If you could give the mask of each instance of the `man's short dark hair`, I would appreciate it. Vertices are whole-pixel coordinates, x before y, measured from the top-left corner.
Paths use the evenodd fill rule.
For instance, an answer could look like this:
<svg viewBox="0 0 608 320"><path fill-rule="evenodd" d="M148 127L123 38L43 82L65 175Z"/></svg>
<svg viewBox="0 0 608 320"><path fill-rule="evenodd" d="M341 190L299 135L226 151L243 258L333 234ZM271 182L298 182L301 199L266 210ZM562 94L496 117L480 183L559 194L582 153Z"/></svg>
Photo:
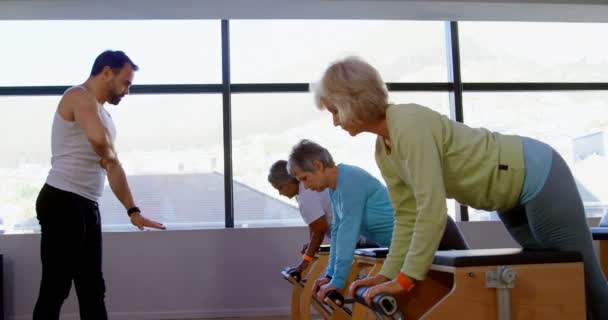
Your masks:
<svg viewBox="0 0 608 320"><path fill-rule="evenodd" d="M126 64L130 64L135 72L140 68L122 51L116 51L108 50L101 53L95 60L91 72L90 76L95 76L101 73L106 66L110 67L114 73L118 73Z"/></svg>
<svg viewBox="0 0 608 320"><path fill-rule="evenodd" d="M297 184L300 182L296 178L290 175L287 170L287 160L278 160L271 166L270 171L268 177L268 181L271 183L280 185L293 184Z"/></svg>

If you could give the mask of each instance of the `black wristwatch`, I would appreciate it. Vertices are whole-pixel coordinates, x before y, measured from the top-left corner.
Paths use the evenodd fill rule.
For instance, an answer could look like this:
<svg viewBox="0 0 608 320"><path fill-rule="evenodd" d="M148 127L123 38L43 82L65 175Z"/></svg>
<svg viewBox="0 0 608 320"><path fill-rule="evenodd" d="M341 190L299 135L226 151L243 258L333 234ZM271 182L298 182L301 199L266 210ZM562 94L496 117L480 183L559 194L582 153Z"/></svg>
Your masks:
<svg viewBox="0 0 608 320"><path fill-rule="evenodd" d="M127 213L129 217L134 213L136 212L139 213L142 211L136 206L133 207L128 209L127 212Z"/></svg>

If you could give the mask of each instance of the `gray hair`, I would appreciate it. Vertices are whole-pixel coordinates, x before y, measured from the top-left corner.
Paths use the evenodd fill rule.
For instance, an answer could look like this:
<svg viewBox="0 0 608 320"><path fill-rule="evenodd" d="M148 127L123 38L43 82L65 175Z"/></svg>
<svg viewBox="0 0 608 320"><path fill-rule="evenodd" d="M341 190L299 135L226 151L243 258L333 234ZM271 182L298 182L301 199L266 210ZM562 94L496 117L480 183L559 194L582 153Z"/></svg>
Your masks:
<svg viewBox="0 0 608 320"><path fill-rule="evenodd" d="M270 167L270 171L268 177L268 181L273 184L283 185L290 184L298 184L298 180L294 177L290 175L287 169L287 160L278 160Z"/></svg>
<svg viewBox="0 0 608 320"><path fill-rule="evenodd" d="M295 166L306 172L313 172L317 170L313 163L316 160L320 161L324 167L334 167L335 165L334 161L329 151L320 145L307 139L303 139L293 147L288 161L288 172L292 173Z"/></svg>
<svg viewBox="0 0 608 320"><path fill-rule="evenodd" d="M326 99L339 110L338 116L341 123L358 123L376 120L384 116L388 105L388 92L386 86L377 70L371 65L357 57L349 57L332 63L325 71L321 80L317 83L310 85L309 88L314 94L315 103L319 109L323 110L325 107L321 101L322 98Z"/></svg>

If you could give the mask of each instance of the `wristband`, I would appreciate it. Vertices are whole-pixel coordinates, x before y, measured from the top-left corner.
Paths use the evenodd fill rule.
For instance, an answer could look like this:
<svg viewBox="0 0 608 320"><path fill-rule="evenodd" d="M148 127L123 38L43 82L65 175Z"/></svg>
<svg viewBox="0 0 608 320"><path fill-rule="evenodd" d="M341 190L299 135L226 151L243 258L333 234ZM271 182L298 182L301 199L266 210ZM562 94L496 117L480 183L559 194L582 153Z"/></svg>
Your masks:
<svg viewBox="0 0 608 320"><path fill-rule="evenodd" d="M413 281L402 272L401 272L397 275L396 279L397 281L406 292L408 292L412 290L415 285L414 285Z"/></svg>
<svg viewBox="0 0 608 320"><path fill-rule="evenodd" d="M141 212L139 208L136 206L133 207L128 209L127 212L127 213L129 217L134 213L136 212L139 213Z"/></svg>
<svg viewBox="0 0 608 320"><path fill-rule="evenodd" d="M302 257L302 259L308 262L312 262L313 261L313 257L309 256L306 254L305 253Z"/></svg>

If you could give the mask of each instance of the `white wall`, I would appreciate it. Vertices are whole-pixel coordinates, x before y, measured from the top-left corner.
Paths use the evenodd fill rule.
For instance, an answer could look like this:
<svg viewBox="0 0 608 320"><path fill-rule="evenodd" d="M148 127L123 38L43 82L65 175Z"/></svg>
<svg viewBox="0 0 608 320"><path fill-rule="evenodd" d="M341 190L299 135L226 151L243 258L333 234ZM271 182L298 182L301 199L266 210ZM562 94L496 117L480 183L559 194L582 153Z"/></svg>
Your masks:
<svg viewBox="0 0 608 320"><path fill-rule="evenodd" d="M287 312L289 303L288 286L279 274L281 268L298 260L298 251L306 234L306 229L300 228L263 229L236 229L156 232L104 233L104 272L107 288L107 306L112 319L159 319L216 316L233 316L263 314L283 314ZM5 311L7 319L31 319L31 313L36 300L41 271L39 259L39 234L0 236L0 252L4 253ZM64 306L62 319L78 319L76 300L72 289L72 296Z"/></svg>
<svg viewBox="0 0 608 320"><path fill-rule="evenodd" d="M219 317L289 314L290 286L280 277L280 271L283 267L297 262L301 245L306 238L306 229L302 227L285 228L197 230L187 231L104 233L104 272L107 288L107 306L111 319L164 319L198 317ZM30 319L37 295L41 272L39 256L39 234L34 234L20 235L0 235L0 251L4 256L4 290L6 319ZM500 222L470 222L459 224L471 246L475 248L516 247ZM78 311L73 289L72 295L63 307L62 319L78 319Z"/></svg>

